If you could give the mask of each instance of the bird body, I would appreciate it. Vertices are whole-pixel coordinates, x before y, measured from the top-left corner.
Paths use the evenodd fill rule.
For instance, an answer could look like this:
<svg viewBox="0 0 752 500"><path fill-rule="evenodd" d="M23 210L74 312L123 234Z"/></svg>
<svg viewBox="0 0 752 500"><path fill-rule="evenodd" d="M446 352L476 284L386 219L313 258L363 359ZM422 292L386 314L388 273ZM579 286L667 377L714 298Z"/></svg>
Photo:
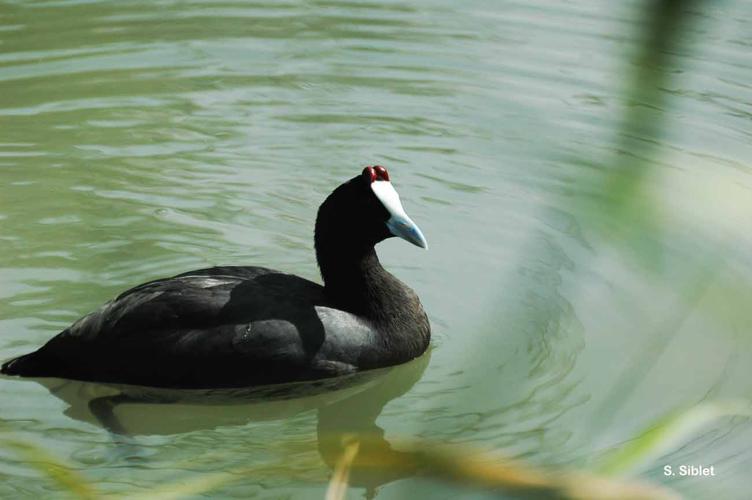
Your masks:
<svg viewBox="0 0 752 500"><path fill-rule="evenodd" d="M57 377L115 383L184 388L238 387L317 379L402 363L424 353L430 340L430 324L416 294L382 267L372 246L393 233L385 229L392 212L365 188L371 175L367 168L364 173L339 187L320 208L316 228L316 251L325 286L300 277L261 267L227 266L198 270L136 286L71 325L38 350L5 363L3 374L39 377ZM359 216L367 218L343 241L338 229ZM407 236L425 241L415 225Z"/></svg>

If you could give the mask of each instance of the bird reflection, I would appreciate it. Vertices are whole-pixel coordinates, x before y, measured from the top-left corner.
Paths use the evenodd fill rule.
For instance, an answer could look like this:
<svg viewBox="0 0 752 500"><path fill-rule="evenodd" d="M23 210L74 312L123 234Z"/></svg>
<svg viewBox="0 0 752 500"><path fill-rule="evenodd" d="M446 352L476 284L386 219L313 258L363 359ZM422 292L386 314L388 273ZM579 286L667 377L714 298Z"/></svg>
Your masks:
<svg viewBox="0 0 752 500"><path fill-rule="evenodd" d="M394 450L384 436L385 432L376 422L386 404L408 392L421 377L430 359L430 350L424 355L403 365L360 373L351 376L300 383L241 389L201 390L179 390L103 384L57 379L36 379L53 394L68 404L65 414L69 417L103 427L110 433L120 452L131 454L138 445L137 435L170 435L229 426L242 426L251 422L285 419L304 412L316 410L317 414L316 441L318 452L325 464L333 469L348 442L358 441L360 451L351 464L349 486L366 488L367 496L372 497L379 486L398 479L414 475L416 471L398 450ZM399 469L388 464L401 463Z"/></svg>

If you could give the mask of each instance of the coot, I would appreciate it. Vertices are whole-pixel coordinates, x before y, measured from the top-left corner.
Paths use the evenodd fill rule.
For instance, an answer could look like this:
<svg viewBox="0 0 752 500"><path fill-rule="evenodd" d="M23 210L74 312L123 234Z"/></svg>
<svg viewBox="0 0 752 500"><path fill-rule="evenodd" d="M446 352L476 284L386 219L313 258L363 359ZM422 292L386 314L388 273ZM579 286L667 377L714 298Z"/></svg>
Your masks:
<svg viewBox="0 0 752 500"><path fill-rule="evenodd" d="M127 291L70 326L36 351L9 361L1 367L4 374L37 377L57 377L100 382L183 388L238 387L318 379L402 363L421 355L429 345L430 324L415 292L382 268L373 246L395 235L425 249L428 245L421 231L407 215L384 167L368 167L360 174L336 188L320 206L315 225L315 251L324 286L300 277L261 267L228 266L198 270L142 284Z"/></svg>

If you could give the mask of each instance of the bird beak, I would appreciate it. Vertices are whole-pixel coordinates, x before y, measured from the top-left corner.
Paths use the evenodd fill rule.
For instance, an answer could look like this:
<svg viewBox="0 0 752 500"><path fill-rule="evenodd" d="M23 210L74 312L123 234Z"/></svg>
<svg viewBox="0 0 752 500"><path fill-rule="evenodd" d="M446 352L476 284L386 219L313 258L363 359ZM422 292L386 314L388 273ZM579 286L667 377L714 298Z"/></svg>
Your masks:
<svg viewBox="0 0 752 500"><path fill-rule="evenodd" d="M393 235L401 238L413 244L427 250L428 244L422 232L416 224L408 217L403 208L398 194L390 182L383 180L378 180L371 183L371 188L376 196L389 213L390 217L386 223L387 227Z"/></svg>
<svg viewBox="0 0 752 500"><path fill-rule="evenodd" d="M428 245L426 240L421 230L407 215L401 216L392 215L386 223L387 226L393 235L401 238L413 244L422 248L427 249Z"/></svg>

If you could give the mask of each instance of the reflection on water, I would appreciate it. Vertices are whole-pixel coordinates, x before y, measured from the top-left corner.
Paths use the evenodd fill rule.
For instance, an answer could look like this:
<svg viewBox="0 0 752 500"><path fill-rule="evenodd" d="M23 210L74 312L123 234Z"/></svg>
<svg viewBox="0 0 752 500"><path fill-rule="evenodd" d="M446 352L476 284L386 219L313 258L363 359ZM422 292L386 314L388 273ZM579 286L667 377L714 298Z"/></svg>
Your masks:
<svg viewBox="0 0 752 500"><path fill-rule="evenodd" d="M262 481L249 478L219 489L220 496L320 498L325 490L300 474L330 464L339 447L310 441L322 425L335 436L362 425L376 425L390 435L480 444L542 465L582 466L603 449L619 445L665 412L704 400L751 395L752 338L750 236L739 229L751 221L749 34L752 3L730 0L696 4L657 101L625 100L625 83L647 63L639 58L642 2L553 1L373 2L367 0L134 2L57 1L4 2L0 9L0 359L35 349L68 324L126 288L151 279L219 264L262 265L316 279L311 234L317 206L332 188L370 162L388 165L407 209L433 243L428 253L389 240L378 249L385 266L419 292L434 328L432 360L412 389L412 375L382 374L328 394L235 404L149 403L102 399L93 408L108 411L137 444L118 456L87 401L112 395L99 386L51 381L62 401L35 382L0 378L3 428L69 459L105 492L140 491L184 477L279 458L290 475ZM723 422L647 470L646 477L695 496L730 498L746 493L752 431L746 422ZM651 166L628 198L638 216L614 221L593 186L608 176L611 159L645 156L623 144L651 144ZM28 480L29 470L16 458L0 453L0 497L49 497L52 485ZM444 485L407 479L380 486L378 498L445 497L458 493ZM713 481L670 481L662 476L661 463L715 463L724 472ZM666 125L657 138L638 128L625 140L614 132L628 108L648 122ZM577 210L582 199L591 203L587 217Z"/></svg>
<svg viewBox="0 0 752 500"><path fill-rule="evenodd" d="M327 411L329 423L320 423L319 427L334 429L330 422L348 419L347 427L352 431L372 425L386 403L408 391L422 375L430 359L430 352L413 361L396 367L369 371L350 376L316 381L234 389L210 389L182 390L106 384L51 378L34 379L67 404L66 415L77 420L101 426L114 434L130 435L159 435L184 433L202 429L215 429L219 427L244 425L253 421L284 419L307 411L333 407L334 411ZM353 411L342 412L346 407Z"/></svg>
<svg viewBox="0 0 752 500"><path fill-rule="evenodd" d="M340 457L346 442L363 439L363 448L359 456L387 456L401 453L392 448L376 421L386 404L410 390L423 374L431 357L430 349L426 354L406 364L335 379L243 389L199 390L176 390L130 386L103 385L94 383L56 379L37 379L39 383L68 405L64 412L69 417L102 427L111 434L113 444L105 461L134 460L145 453L139 444L138 435L170 435L232 427L243 427L255 422L287 419L308 412L316 413L316 438L308 440L309 451L317 450L323 462L332 469ZM350 484L354 487L363 487L372 492L383 484L416 474L418 469L388 467L388 459L380 467L367 460L355 460L352 469ZM285 464L278 466L284 475ZM315 473L319 464L313 463Z"/></svg>

